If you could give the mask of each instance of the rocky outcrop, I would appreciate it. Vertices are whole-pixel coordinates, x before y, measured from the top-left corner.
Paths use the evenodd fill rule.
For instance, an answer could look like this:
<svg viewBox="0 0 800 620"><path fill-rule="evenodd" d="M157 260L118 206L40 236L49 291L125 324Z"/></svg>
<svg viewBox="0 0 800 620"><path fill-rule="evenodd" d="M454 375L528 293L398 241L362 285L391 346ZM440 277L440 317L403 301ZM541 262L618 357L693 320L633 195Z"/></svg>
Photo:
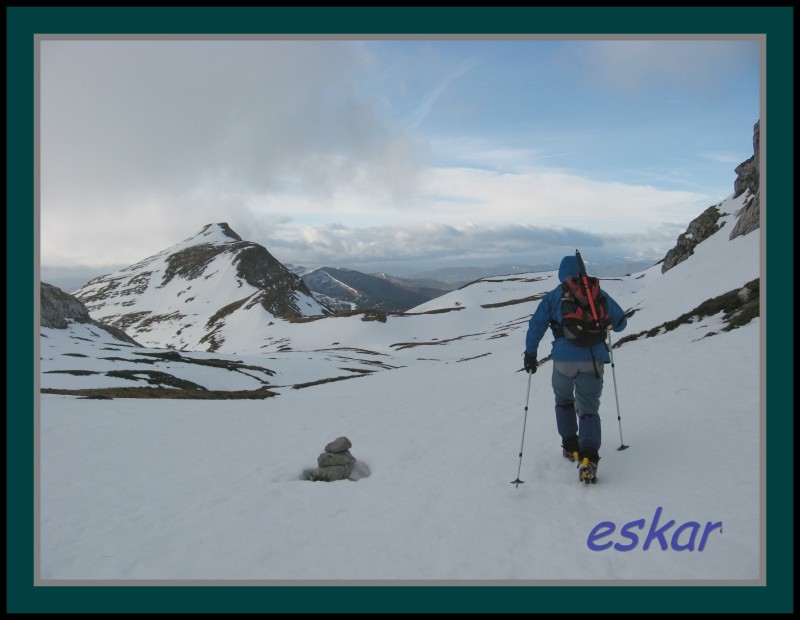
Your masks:
<svg viewBox="0 0 800 620"><path fill-rule="evenodd" d="M92 320L85 305L73 296L50 284L40 282L40 327L59 329L66 329L71 322L93 325L108 332L116 339L139 346L137 342L131 338L123 331L113 326Z"/></svg>
<svg viewBox="0 0 800 620"><path fill-rule="evenodd" d="M675 247L668 252L663 260L661 271L664 273L692 255L696 246L720 229L719 219L721 215L717 205L707 209L690 223L686 232L679 236Z"/></svg>
<svg viewBox="0 0 800 620"><path fill-rule="evenodd" d="M85 306L73 296L52 285L42 282L40 286L40 323L42 327L65 329L68 325L70 320L80 323L91 323L91 318Z"/></svg>
<svg viewBox="0 0 800 620"><path fill-rule="evenodd" d="M311 472L308 479L312 481L331 481L347 479L351 474L355 466L357 461L348 450L353 446L347 437L342 436L336 439L325 446L325 451L319 455L317 461L318 467Z"/></svg>
<svg viewBox="0 0 800 620"><path fill-rule="evenodd" d="M754 155L736 168L737 178L734 184L734 196L737 197L748 191L750 196L740 211L736 213L738 219L730 235L730 239L747 234L759 228L760 220L760 122L757 122L754 127L753 145Z"/></svg>
<svg viewBox="0 0 800 620"><path fill-rule="evenodd" d="M760 121L754 125L753 147L754 155L736 168L737 177L734 184L734 199L747 194L742 207L735 213L737 219L730 234L730 239L747 234L760 227L760 193L759 189L760 175L759 171L760 163ZM679 236L675 247L668 252L662 262L662 274L692 255L696 246L720 229L719 219L721 215L717 205L709 208L689 224L687 231Z"/></svg>
<svg viewBox="0 0 800 620"><path fill-rule="evenodd" d="M759 172L760 160L760 121L754 125L753 145L754 155L734 169L737 174L737 178L734 183L734 197L738 197L743 193L748 190L753 194L757 194L759 190L759 186L760 176Z"/></svg>

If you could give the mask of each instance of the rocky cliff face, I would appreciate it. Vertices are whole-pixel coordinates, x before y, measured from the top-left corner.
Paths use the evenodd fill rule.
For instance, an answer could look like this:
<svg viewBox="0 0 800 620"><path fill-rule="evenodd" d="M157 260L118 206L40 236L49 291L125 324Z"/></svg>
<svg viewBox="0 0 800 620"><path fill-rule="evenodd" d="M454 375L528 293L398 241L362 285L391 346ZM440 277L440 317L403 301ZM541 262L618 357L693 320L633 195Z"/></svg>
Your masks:
<svg viewBox="0 0 800 620"><path fill-rule="evenodd" d="M92 321L85 306L73 296L52 285L42 282L40 286L40 323L42 327L65 329L68 325L70 320L81 323L88 323Z"/></svg>
<svg viewBox="0 0 800 620"><path fill-rule="evenodd" d="M760 220L760 122L757 122L754 127L753 145L754 155L736 168L737 178L734 184L734 196L739 196L747 191L751 196L737 215L738 219L729 237L732 239L741 235L745 235L760 227Z"/></svg>
<svg viewBox="0 0 800 620"><path fill-rule="evenodd" d="M696 246L715 232L720 228L718 221L721 215L717 206L711 206L687 226L687 231L679 236L675 247L668 251L663 260L661 272L664 273L679 263L691 256Z"/></svg>
<svg viewBox="0 0 800 620"><path fill-rule="evenodd" d="M753 149L755 154L736 168L737 178L734 183L734 199L746 194L744 204L736 214L738 218L730 234L730 239L747 234L758 228L760 224L759 168L760 164L759 152L760 142L760 121L754 125ZM718 205L710 207L690 223L686 232L679 236L675 247L668 252L662 262L662 274L692 255L696 246L710 236L720 228L718 222L720 215Z"/></svg>
<svg viewBox="0 0 800 620"><path fill-rule="evenodd" d="M85 305L73 296L52 285L42 282L40 286L40 327L59 329L66 329L71 322L92 325L108 332L116 339L139 346L137 342L131 338L120 329L92 320Z"/></svg>
<svg viewBox="0 0 800 620"><path fill-rule="evenodd" d="M109 275L94 279L79 289L74 295L85 305L92 317L120 328L147 346L216 351L224 341L221 331L232 314L240 318L247 317L251 326L262 319L272 320L329 314L331 310L315 298L298 275L291 272L261 245L243 240L226 223L208 224L196 235L136 264Z"/></svg>

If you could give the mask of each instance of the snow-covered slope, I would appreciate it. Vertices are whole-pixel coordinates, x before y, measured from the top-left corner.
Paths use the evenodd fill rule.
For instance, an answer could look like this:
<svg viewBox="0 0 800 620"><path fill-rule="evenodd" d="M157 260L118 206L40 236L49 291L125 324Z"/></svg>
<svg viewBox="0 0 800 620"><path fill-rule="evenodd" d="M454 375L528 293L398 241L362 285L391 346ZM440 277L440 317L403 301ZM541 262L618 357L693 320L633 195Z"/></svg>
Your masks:
<svg viewBox="0 0 800 620"><path fill-rule="evenodd" d="M404 313L282 319L266 325L242 311L235 319L251 337L236 339L233 352L181 352L122 345L84 325L42 329L42 387L70 389L157 385L185 392L187 386L164 375L216 391L261 390L266 400L191 400L124 398L94 400L103 393L43 394L40 405L40 568L45 584L62 580L255 580L267 583L567 583L636 583L681 580L696 583L759 584L764 541L759 498L764 481L759 374L763 320L759 316L728 332L725 311L696 315L667 330L657 326L691 312L703 301L739 289L760 275L760 231L728 239L739 201L731 197L720 204L722 228L695 248L694 255L663 274L659 267L602 283L631 315L625 335L641 335L616 346L602 401L603 437L598 485L581 485L573 465L561 457L547 361L529 379L521 370L526 325L539 297L556 284L555 272L487 278ZM306 480L325 444L340 436L349 437L358 464L349 480L327 483ZM202 300L202 278L182 283ZM508 484L519 475L525 484Z"/></svg>

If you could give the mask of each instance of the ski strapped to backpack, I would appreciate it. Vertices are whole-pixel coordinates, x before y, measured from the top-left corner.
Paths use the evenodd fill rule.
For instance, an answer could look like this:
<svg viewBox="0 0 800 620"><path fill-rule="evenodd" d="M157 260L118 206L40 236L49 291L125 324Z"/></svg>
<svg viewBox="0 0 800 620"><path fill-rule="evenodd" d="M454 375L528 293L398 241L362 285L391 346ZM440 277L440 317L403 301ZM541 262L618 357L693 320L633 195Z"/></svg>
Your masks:
<svg viewBox="0 0 800 620"><path fill-rule="evenodd" d="M588 276L580 253L576 248L576 255L579 267L579 274L567 277L562 284L562 323L552 325L556 337L564 336L577 346L591 348L606 341L608 332L612 327L607 301L601 290L598 278Z"/></svg>

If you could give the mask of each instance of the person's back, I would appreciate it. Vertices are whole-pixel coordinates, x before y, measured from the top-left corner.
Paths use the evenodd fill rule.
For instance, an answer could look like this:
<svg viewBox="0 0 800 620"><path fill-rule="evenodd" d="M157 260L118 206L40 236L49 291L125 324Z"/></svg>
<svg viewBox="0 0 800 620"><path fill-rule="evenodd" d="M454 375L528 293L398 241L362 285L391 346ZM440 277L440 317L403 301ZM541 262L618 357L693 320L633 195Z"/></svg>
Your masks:
<svg viewBox="0 0 800 620"><path fill-rule="evenodd" d="M612 360L604 337L599 343L583 346L567 336L564 329L565 282L574 275L588 285L588 279L579 252L574 256L564 256L559 267L560 284L543 297L529 321L524 357L524 368L528 373L536 372L538 345L549 328L553 336L551 355L553 361L552 386L554 394L557 429L562 440L562 453L566 458L579 463L579 480L595 483L601 443L600 398L602 394L604 365ZM617 302L601 288L599 292L602 297L609 320L609 329L619 332L626 328L627 322L624 312Z"/></svg>

